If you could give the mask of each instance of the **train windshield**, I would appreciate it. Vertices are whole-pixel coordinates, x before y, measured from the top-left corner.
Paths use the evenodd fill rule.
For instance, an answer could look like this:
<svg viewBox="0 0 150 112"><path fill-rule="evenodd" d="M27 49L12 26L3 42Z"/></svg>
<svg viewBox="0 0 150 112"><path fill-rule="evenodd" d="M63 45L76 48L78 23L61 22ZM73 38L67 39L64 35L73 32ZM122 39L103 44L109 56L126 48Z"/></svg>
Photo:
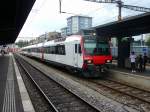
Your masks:
<svg viewBox="0 0 150 112"><path fill-rule="evenodd" d="M84 45L85 53L88 55L110 55L109 44L106 42L99 42L95 40L85 40Z"/></svg>

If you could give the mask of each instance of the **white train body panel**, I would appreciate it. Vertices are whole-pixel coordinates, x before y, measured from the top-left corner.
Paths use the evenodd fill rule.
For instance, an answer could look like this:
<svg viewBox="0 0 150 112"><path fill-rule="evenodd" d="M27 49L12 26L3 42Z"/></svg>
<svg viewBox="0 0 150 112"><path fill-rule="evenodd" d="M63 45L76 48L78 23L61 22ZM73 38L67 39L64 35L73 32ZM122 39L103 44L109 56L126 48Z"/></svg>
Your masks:
<svg viewBox="0 0 150 112"><path fill-rule="evenodd" d="M65 55L61 55L46 53L38 52L40 53L34 52L29 52L23 51L24 54L32 56L38 58L43 59L49 61L60 63L66 65L72 66L73 67L82 68L83 64L83 54L75 53L75 44L80 44L81 42L81 38L82 40L81 36L77 35L74 35L69 37L64 41L59 41L61 42L57 41L59 42L54 41L54 40L43 43L38 44L29 46L22 49L26 49L39 48L41 50L43 49L41 48L55 46L60 45L64 45L65 47Z"/></svg>

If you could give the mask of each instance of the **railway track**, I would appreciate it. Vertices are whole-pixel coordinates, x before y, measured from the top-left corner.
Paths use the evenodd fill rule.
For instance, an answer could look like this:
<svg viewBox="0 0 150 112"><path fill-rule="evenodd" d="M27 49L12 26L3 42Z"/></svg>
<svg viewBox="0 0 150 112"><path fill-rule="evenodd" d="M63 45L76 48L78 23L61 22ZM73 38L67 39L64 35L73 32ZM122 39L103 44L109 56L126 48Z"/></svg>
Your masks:
<svg viewBox="0 0 150 112"><path fill-rule="evenodd" d="M79 97L72 93L68 90L59 84L55 81L46 76L46 75L39 70L34 67L19 57L17 55L17 62L19 62L21 67L26 73L42 94L49 103L50 107L54 109L52 111L58 112L62 111L60 112L99 112L99 110L98 110L91 105L87 103L87 102L83 100Z"/></svg>
<svg viewBox="0 0 150 112"><path fill-rule="evenodd" d="M91 82L96 83L96 85L105 87L115 91L129 96L142 101L150 104L150 92L137 88L129 85L125 84L112 80L106 79L108 80L98 81L100 82L94 81Z"/></svg>
<svg viewBox="0 0 150 112"><path fill-rule="evenodd" d="M90 80L88 81L92 83L96 86L93 89L101 93L101 91L98 91L99 88L101 90L106 92L102 92L103 95L109 96L108 97L113 99L128 106L138 110L138 111L143 112L149 112L150 110L150 92L140 89L137 87L133 87L129 85L122 83L121 83L117 81L106 79L104 80L99 80L101 81L94 80Z"/></svg>

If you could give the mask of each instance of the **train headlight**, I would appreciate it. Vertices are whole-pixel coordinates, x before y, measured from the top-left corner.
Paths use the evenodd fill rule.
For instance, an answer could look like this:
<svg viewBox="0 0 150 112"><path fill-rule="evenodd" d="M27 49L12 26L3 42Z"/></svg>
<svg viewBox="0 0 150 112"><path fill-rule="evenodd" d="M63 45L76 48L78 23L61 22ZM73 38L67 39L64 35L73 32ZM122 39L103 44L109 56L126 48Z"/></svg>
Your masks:
<svg viewBox="0 0 150 112"><path fill-rule="evenodd" d="M112 61L110 60L106 60L106 63L110 63Z"/></svg>
<svg viewBox="0 0 150 112"><path fill-rule="evenodd" d="M91 64L92 62L92 60L87 60L87 64Z"/></svg>
<svg viewBox="0 0 150 112"><path fill-rule="evenodd" d="M85 62L83 63L88 64L92 64L93 62L93 60L89 59L83 61Z"/></svg>

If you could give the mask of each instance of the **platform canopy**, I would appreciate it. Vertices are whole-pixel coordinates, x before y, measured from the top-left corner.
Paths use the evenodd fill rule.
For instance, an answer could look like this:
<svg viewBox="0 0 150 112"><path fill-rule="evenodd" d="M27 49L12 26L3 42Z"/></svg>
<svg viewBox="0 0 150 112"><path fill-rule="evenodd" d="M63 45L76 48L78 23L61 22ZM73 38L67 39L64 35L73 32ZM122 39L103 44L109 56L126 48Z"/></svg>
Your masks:
<svg viewBox="0 0 150 112"><path fill-rule="evenodd" d="M145 13L140 15L139 15L123 19L122 21L117 21L101 25L95 27L97 34L102 37L122 37L135 36L140 34L149 33L150 33L150 13Z"/></svg>
<svg viewBox="0 0 150 112"><path fill-rule="evenodd" d="M15 42L16 39L25 22L32 7L35 2L35 0L1 0L0 3L0 15L1 13L0 20L0 45L2 45Z"/></svg>

